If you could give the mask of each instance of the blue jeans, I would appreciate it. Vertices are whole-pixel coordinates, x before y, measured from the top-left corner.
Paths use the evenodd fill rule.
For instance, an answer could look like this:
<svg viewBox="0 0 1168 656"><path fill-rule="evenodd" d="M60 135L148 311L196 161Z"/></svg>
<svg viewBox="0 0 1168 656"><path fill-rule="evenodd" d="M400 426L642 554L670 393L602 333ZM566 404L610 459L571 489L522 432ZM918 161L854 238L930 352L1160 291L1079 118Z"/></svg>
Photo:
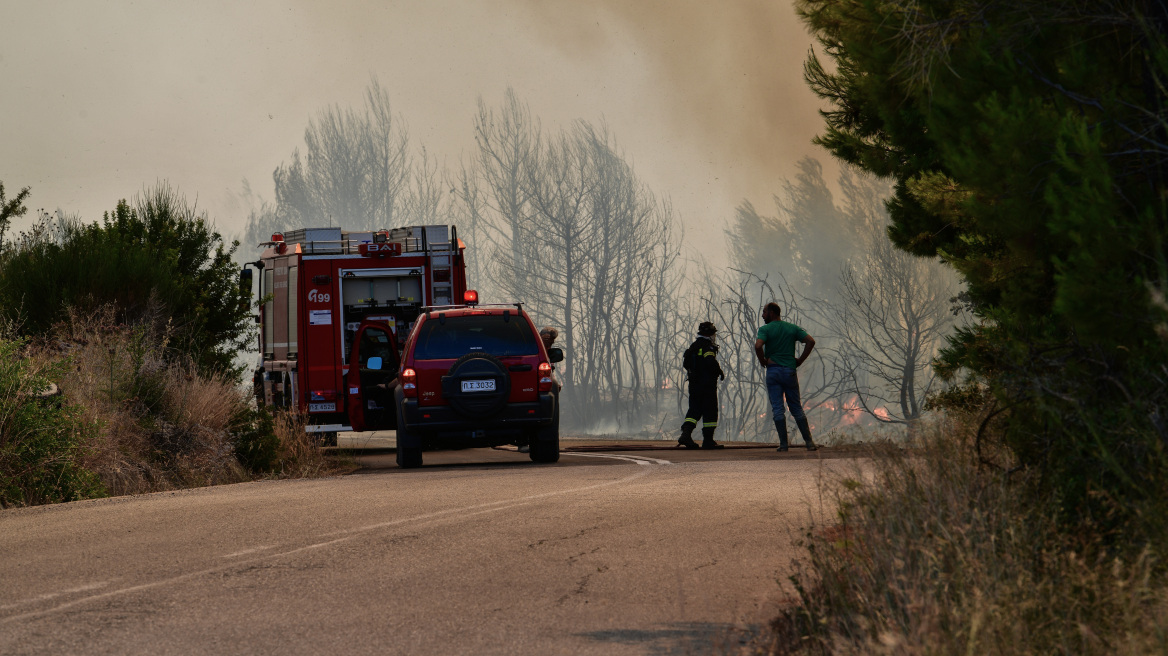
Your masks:
<svg viewBox="0 0 1168 656"><path fill-rule="evenodd" d="M801 404L798 381L795 368L771 364L766 367L766 380L768 395L773 411L773 419L777 422L785 422L783 404L784 395L792 416L797 422L805 417Z"/></svg>

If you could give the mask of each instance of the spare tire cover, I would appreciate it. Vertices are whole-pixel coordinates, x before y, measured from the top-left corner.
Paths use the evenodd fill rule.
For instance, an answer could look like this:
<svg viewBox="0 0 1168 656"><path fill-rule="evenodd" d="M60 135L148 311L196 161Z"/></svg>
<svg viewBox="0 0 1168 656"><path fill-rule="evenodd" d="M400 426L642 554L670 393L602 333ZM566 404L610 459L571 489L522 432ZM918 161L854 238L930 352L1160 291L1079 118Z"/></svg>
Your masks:
<svg viewBox="0 0 1168 656"><path fill-rule="evenodd" d="M511 383L506 366L495 356L484 353L470 353L459 358L451 367L447 375L442 378L442 392L444 397L455 411L465 416L473 418L485 418L497 413L505 406L510 395ZM495 380L495 391L462 392L462 382L469 380Z"/></svg>

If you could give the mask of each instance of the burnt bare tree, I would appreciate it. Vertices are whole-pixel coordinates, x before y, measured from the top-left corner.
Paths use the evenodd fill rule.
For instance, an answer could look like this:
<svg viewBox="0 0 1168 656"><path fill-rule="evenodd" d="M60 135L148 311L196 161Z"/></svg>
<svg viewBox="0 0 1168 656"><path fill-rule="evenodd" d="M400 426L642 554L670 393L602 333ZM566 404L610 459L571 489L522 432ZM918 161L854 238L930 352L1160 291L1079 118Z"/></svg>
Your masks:
<svg viewBox="0 0 1168 656"><path fill-rule="evenodd" d="M576 134L564 132L546 141L533 164L525 170L524 188L532 210L532 219L518 225L518 236L512 245L510 262L501 256L496 269L497 284L514 298L526 300L538 316L563 327L564 344L573 356L564 363L565 397L576 399L576 408L595 400L595 394L580 380L579 367L590 367L590 349L578 349L579 326L585 325L582 307L588 303L580 298L580 288L586 275L592 246L587 201L596 182L588 151ZM582 390L585 399L576 398Z"/></svg>
<svg viewBox="0 0 1168 656"><path fill-rule="evenodd" d="M277 212L285 228L330 224L352 229L393 226L397 220L401 202L411 179L413 163L404 121L392 112L388 95L375 78L366 91L365 105L362 109L331 107L318 113L305 130L305 151L294 150L291 162L281 165L274 173Z"/></svg>
<svg viewBox="0 0 1168 656"><path fill-rule="evenodd" d="M644 336L647 351L650 357L649 370L653 387L653 415L660 417L663 410L664 393L669 389L680 390L676 351L670 346L677 344L679 335L687 334L682 324L685 318L679 310L678 296L685 283L682 255L682 244L684 240L684 229L675 217L671 203L666 200L660 202L658 212L661 218L661 231L653 247L653 259L657 263L650 276L652 283L649 300L653 316Z"/></svg>
<svg viewBox="0 0 1168 656"><path fill-rule="evenodd" d="M937 382L932 363L954 323L949 301L958 291L955 277L935 260L917 257L895 248L880 229L870 230L869 246L865 253L844 267L840 279L840 303L833 308L835 325L841 341L841 365L849 387L864 412L881 422L909 425L910 431L923 413L923 400Z"/></svg>
<svg viewBox="0 0 1168 656"><path fill-rule="evenodd" d="M474 124L478 151L452 182L460 213L474 220L480 255L491 253L480 267L498 297L525 302L534 319L559 327L568 358L561 367L566 424L603 424L625 427L646 425L646 407L659 408L669 354L661 342L662 318L675 313L681 235L669 201L658 201L624 158L608 128L578 121L561 131L546 135L510 90L499 109L481 105Z"/></svg>
<svg viewBox="0 0 1168 656"><path fill-rule="evenodd" d="M533 171L538 168L543 146L539 122L533 119L529 108L519 100L513 89L507 88L501 107L490 109L480 97L473 127L477 148L470 166L464 164L455 187L464 205L475 219L476 248L492 250L498 254L494 271L509 283L504 291L516 298L527 298L529 243L525 238L535 213L529 201ZM511 270L503 273L500 268L505 261Z"/></svg>
<svg viewBox="0 0 1168 656"><path fill-rule="evenodd" d="M488 297L494 295L488 284L487 268L491 258L492 248L488 239L489 219L485 215L489 210L487 205L486 194L479 180L477 169L464 161L456 172L450 175L448 183L455 200L449 205L450 217L453 225L457 226L459 238L469 245L464 255L468 285L475 288Z"/></svg>
<svg viewBox="0 0 1168 656"><path fill-rule="evenodd" d="M400 205L395 225L424 225L449 224L450 209L451 201L444 175L439 169L439 164L426 148L422 147L419 154L414 161L409 181L402 191Z"/></svg>

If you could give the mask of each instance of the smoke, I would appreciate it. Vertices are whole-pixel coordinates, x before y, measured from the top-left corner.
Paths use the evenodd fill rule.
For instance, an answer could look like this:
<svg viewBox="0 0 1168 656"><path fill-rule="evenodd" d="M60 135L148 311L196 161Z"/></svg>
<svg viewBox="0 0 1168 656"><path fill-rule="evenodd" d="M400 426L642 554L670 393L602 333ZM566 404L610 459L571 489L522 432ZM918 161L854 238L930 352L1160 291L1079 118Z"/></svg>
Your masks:
<svg viewBox="0 0 1168 656"><path fill-rule="evenodd" d="M607 49L634 41L662 87L652 92L665 98L661 119L676 139L689 141L707 157L711 169L731 178L721 182L739 197L765 201L780 188L780 180L794 174L796 162L805 155L823 157L823 151L811 144L811 138L822 129L821 102L808 89L802 78L802 65L813 42L789 3L766 0L741 0L734 2L710 2L706 0L594 0L588 4L571 0L511 0L539 23L532 32L573 58L603 57Z"/></svg>
<svg viewBox="0 0 1168 656"><path fill-rule="evenodd" d="M812 42L788 3L758 0L489 0L485 2L340 0L328 3L299 0L212 1L175 7L125 0L74 2L8 2L0 25L0 144L0 177L10 189L32 186L31 209L61 207L90 221L145 186L163 178L194 199L228 232L243 228L247 208L234 193L243 177L253 182L255 194L271 200L271 174L300 144L308 119L327 106L359 106L370 76L381 78L411 129L411 141L452 162L475 145L470 127L479 95L493 104L510 86L550 130L579 118L608 123L640 174L658 195L669 195L680 217L699 231L733 216L733 207L746 197L765 208L802 156L819 153L809 141L820 128L819 102L802 83L802 63Z"/></svg>

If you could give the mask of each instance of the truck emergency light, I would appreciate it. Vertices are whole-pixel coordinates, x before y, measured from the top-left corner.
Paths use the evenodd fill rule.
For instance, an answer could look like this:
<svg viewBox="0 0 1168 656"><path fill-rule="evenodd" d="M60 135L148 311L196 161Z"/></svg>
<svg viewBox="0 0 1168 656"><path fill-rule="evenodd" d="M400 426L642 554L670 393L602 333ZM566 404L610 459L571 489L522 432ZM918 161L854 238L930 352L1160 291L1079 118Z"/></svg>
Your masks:
<svg viewBox="0 0 1168 656"><path fill-rule="evenodd" d="M274 233L271 237L271 242L284 242L284 235L281 233Z"/></svg>
<svg viewBox="0 0 1168 656"><path fill-rule="evenodd" d="M468 290L464 292L464 303L467 305L477 305L478 301L478 295L476 290Z"/></svg>

